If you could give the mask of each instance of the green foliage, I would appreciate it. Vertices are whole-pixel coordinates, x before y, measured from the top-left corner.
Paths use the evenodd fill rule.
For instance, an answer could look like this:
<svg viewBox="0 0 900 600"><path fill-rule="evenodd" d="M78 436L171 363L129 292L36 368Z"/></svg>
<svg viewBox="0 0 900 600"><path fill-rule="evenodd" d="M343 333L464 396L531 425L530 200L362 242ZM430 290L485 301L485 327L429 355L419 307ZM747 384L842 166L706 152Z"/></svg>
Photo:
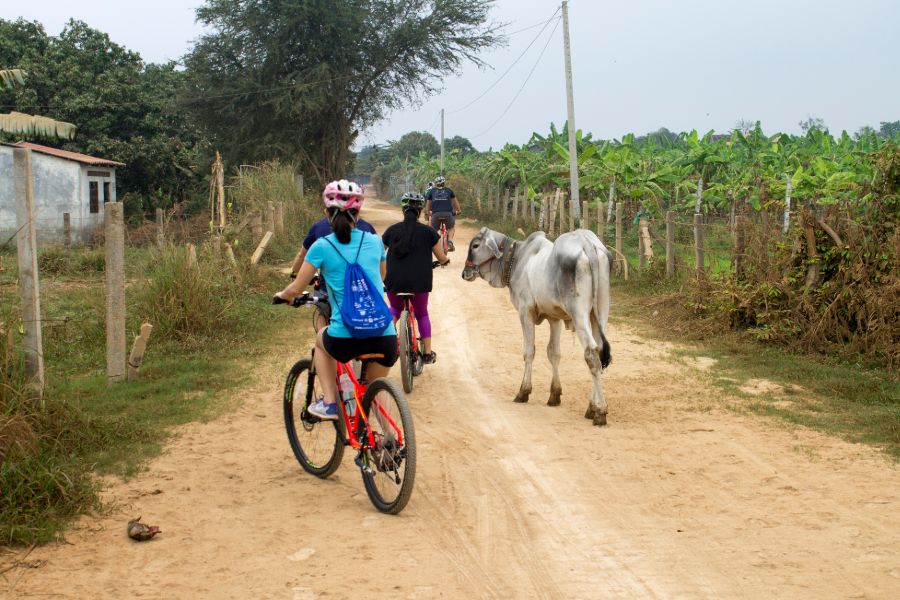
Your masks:
<svg viewBox="0 0 900 600"><path fill-rule="evenodd" d="M0 91L0 104L78 124L78 138L61 145L65 149L125 162L129 167L120 171L117 177L121 197L131 192L147 199L136 207L147 212L158 206L169 206L173 199L183 199L197 185L199 156L205 148L204 137L176 103L176 95L186 75L172 63L164 65L144 64L139 55L112 42L108 36L79 21L70 20L58 37L47 35L40 24L23 20L7 21L0 19L0 65L13 64L28 72L27 86Z"/></svg>
<svg viewBox="0 0 900 600"><path fill-rule="evenodd" d="M363 3L352 0L330 2L262 0L250 3L239 0L207 0L197 11L197 18L208 30L185 60L189 82L185 100L199 121L214 134L226 158L235 164L277 158L288 161L302 158L305 170L322 182L346 174L351 146L360 131L383 117L388 111L420 100L439 90L441 80L469 61L479 64L478 52L501 41L487 20L491 2L484 0L395 0Z"/></svg>

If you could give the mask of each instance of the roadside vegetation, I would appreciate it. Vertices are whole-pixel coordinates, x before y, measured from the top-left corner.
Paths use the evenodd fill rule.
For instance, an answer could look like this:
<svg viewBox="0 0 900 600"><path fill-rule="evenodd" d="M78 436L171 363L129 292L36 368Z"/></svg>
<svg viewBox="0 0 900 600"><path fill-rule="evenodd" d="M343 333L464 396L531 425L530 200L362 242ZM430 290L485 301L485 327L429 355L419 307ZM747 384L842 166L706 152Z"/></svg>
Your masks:
<svg viewBox="0 0 900 600"><path fill-rule="evenodd" d="M0 544L42 542L59 537L71 516L99 508L97 472L130 476L158 453L173 426L215 415L233 405L232 391L251 373L253 360L266 351L259 341L297 320L295 314L269 306L270 293L284 285L285 275L270 267L246 268L255 245L249 233L236 227L225 232L234 245L239 267L231 265L222 252L215 252L207 226L207 242L199 246L197 265L189 264L184 239L170 238L163 247L130 245L126 253L127 331L136 333L143 321L154 325L139 381L107 386L105 367L104 253L102 247L74 249L69 257L61 248L42 248L39 261L46 374L43 408L25 382L19 335L20 319L15 249L1 249L4 270L0 274L0 521ZM318 198L302 199L295 185L292 167L271 163L228 182L233 194L231 219L238 224L246 213L275 199L285 202L285 234L277 236L268 259L272 264L294 257L302 234L317 216ZM193 231L173 226L172 232Z"/></svg>

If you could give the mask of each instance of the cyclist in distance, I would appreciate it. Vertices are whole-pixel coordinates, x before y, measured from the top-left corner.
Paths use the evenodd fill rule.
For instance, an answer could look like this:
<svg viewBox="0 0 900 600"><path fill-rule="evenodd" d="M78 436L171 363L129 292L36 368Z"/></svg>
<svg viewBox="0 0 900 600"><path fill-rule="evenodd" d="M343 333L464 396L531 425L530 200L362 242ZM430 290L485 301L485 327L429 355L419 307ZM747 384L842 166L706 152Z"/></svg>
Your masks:
<svg viewBox="0 0 900 600"><path fill-rule="evenodd" d="M428 312L428 301L433 282L432 253L442 266L449 264L449 260L442 250L439 236L433 228L418 221L426 200L417 192L408 192L401 198L404 220L389 227L381 238L388 251L385 283L391 311L396 322L403 310L405 305L400 293L412 293L413 312L418 323L424 349L424 363L430 364L435 362L436 357L431 344L431 324Z"/></svg>
<svg viewBox="0 0 900 600"><path fill-rule="evenodd" d="M329 182L323 193L325 211L333 233L326 235L312 244L294 280L275 296L290 302L304 291L318 270L325 281L329 294L331 317L327 327L320 329L316 341L315 364L325 397L309 407L308 411L324 420L337 420L339 412L337 406L336 361L348 362L362 354L382 354L384 358L377 358L369 362L366 378L370 381L387 375L398 357L396 329L391 322L380 337L353 338L343 321L341 307L345 296L344 279L349 262L355 259L375 287L375 293L383 294L383 278L385 271L385 249L379 238L358 228L359 212L363 202L363 196L358 184L345 180Z"/></svg>
<svg viewBox="0 0 900 600"><path fill-rule="evenodd" d="M451 188L445 187L446 179L442 176L438 176L434 182L435 187L427 191L425 197L426 201L425 212L427 217L431 219L431 225L436 230L440 228L441 223L445 224L447 231L448 251L455 251L453 241L455 230L455 215L459 215L461 211L458 199Z"/></svg>

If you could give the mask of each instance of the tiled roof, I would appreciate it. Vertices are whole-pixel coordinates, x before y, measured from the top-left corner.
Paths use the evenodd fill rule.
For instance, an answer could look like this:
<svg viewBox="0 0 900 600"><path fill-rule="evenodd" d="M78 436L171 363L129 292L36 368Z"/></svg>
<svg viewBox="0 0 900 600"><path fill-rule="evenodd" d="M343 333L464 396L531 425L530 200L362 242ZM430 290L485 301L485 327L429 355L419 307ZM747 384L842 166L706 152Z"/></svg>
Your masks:
<svg viewBox="0 0 900 600"><path fill-rule="evenodd" d="M127 166L123 163L78 153L45 146L28 142L19 142L13 145L22 148L27 148L33 151L93 166L120 167Z"/></svg>

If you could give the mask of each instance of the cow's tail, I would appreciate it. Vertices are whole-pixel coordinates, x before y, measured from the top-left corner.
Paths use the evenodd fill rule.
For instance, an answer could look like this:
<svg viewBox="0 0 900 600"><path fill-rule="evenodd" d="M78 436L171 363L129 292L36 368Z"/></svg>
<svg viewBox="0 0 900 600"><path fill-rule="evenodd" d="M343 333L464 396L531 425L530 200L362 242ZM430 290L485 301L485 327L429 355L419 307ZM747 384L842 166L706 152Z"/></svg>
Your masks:
<svg viewBox="0 0 900 600"><path fill-rule="evenodd" d="M611 362L611 347L605 335L603 313L608 310L608 306L604 307L604 302L609 303L609 290L608 285L610 274L611 256L608 250L597 245L591 239L583 239L583 248L589 260L594 298L593 305L594 317L597 321L602 343L600 350L601 367L605 369ZM603 285L602 273L606 275L607 286Z"/></svg>

